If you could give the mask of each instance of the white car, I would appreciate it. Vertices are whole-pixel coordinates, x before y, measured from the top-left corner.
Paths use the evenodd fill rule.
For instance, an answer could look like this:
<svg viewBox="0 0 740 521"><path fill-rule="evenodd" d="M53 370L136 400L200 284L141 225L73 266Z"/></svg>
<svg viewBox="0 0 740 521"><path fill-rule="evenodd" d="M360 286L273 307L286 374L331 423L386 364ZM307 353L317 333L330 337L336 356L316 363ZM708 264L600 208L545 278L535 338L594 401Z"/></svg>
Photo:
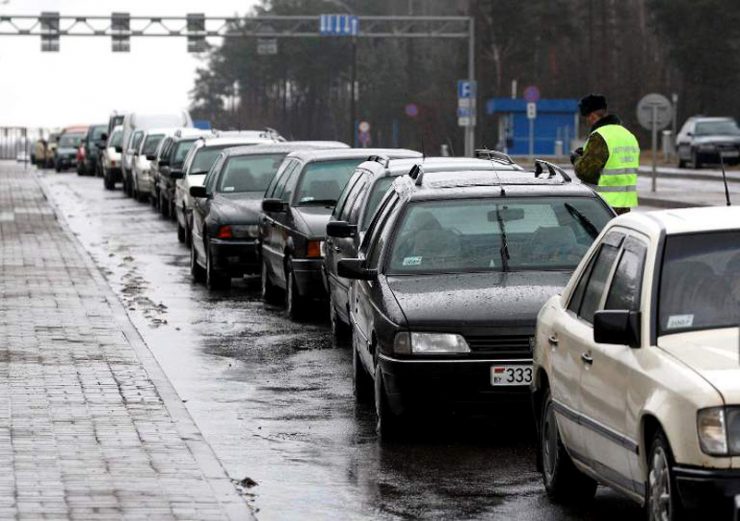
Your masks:
<svg viewBox="0 0 740 521"><path fill-rule="evenodd" d="M649 520L669 521L679 519L684 509L715 506L729 511L740 490L740 363L739 359L740 291L740 208L703 208L627 214L612 220L583 259L562 294L551 298L539 312L534 355L533 401L538 424L540 450L538 454L548 495L556 501L585 501L594 495L597 482L606 484L646 506Z"/></svg>
<svg viewBox="0 0 740 521"><path fill-rule="evenodd" d="M202 186L207 174L213 166L221 151L231 147L272 143L279 142L277 138L271 134L260 131L242 135L224 137L217 134L215 137L205 137L197 140L188 153L184 161L182 171L178 173L175 189L175 212L177 224L178 239L190 246L192 225L192 198L189 192L191 186Z"/></svg>
<svg viewBox="0 0 740 521"><path fill-rule="evenodd" d="M157 128L146 130L133 157L132 164L132 177L133 185L132 190L134 199L141 201L147 200L151 194L153 181L152 162L156 160L157 149L164 138L170 136L174 135L178 128Z"/></svg>
<svg viewBox="0 0 740 521"><path fill-rule="evenodd" d="M105 147L101 152L101 161L103 169L103 177L104 187L109 190L113 190L116 183L122 181L122 167L121 163L122 159L123 131L122 126L118 125L112 131L106 142Z"/></svg>

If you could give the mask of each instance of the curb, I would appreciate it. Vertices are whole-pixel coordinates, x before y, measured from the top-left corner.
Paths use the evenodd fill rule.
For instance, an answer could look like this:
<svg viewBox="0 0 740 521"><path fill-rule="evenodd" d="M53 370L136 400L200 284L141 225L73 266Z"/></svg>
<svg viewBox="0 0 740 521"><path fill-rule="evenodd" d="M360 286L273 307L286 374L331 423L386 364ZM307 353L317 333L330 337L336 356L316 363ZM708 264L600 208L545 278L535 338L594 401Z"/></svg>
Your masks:
<svg viewBox="0 0 740 521"><path fill-rule="evenodd" d="M172 384L129 317L124 307L81 242L72 232L66 217L57 206L50 194L41 174L34 172L34 180L41 190L44 197L54 213L63 233L69 238L85 264L94 280L105 295L120 330L133 349L156 389L175 425L176 430L187 446L227 518L231 521L256 520L255 516L242 496L238 494L233 482L222 465L212 448L205 439Z"/></svg>

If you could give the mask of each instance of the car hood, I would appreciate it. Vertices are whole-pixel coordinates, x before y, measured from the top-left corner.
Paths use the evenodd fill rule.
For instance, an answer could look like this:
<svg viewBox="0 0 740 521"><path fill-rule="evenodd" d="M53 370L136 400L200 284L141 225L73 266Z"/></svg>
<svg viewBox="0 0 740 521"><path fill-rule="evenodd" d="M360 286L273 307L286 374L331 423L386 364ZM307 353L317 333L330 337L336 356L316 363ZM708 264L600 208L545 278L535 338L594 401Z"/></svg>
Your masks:
<svg viewBox="0 0 740 521"><path fill-rule="evenodd" d="M258 224L261 212L261 205L263 193L254 193L226 194L222 193L216 194L213 200L210 212L213 215L218 217L219 222L230 224Z"/></svg>
<svg viewBox="0 0 740 521"><path fill-rule="evenodd" d="M549 298L561 292L571 276L571 272L499 272L388 277L388 284L407 319L409 327L422 327L426 328L460 326L534 326L539 310Z"/></svg>
<svg viewBox="0 0 740 521"><path fill-rule="evenodd" d="M721 135L717 135L697 136L694 137L694 144L698 145L719 144L740 144L740 136L735 136Z"/></svg>
<svg viewBox="0 0 740 521"><path fill-rule="evenodd" d="M333 208L321 206L302 206L300 207L293 207L293 210L297 225L301 227L303 232L310 237L316 238L326 237L326 226L330 218Z"/></svg>
<svg viewBox="0 0 740 521"><path fill-rule="evenodd" d="M722 394L727 404L740 404L740 370L738 328L727 328L723 329L708 330L661 336L657 345L698 373Z"/></svg>

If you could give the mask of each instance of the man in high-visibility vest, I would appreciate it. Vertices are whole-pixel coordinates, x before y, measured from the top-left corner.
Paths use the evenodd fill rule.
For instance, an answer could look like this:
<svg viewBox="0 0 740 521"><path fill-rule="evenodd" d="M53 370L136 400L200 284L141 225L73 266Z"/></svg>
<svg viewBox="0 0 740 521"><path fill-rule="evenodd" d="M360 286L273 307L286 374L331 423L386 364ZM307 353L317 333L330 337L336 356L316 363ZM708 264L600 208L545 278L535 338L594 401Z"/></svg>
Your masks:
<svg viewBox="0 0 740 521"><path fill-rule="evenodd" d="M627 213L638 204L637 181L640 151L638 142L634 135L622 125L621 121L616 115L608 114L606 98L602 95L590 94L579 101L580 114L585 117L591 127L590 135L584 147L577 150L570 155L577 176L583 183L591 185L618 214Z"/></svg>

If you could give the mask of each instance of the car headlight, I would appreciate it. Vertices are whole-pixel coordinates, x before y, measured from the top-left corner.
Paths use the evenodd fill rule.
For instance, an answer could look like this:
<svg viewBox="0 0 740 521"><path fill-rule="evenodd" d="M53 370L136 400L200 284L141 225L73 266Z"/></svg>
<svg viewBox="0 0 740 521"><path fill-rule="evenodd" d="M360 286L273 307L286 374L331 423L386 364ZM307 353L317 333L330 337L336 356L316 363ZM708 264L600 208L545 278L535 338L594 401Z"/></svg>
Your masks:
<svg viewBox="0 0 740 521"><path fill-rule="evenodd" d="M233 238L257 238L259 235L259 225L232 225L231 227Z"/></svg>
<svg viewBox="0 0 740 521"><path fill-rule="evenodd" d="M469 353L470 349L466 341L461 335L455 334L425 333L404 333L397 334L394 340L394 352L401 354L446 354Z"/></svg>
<svg viewBox="0 0 740 521"><path fill-rule="evenodd" d="M740 407L713 407L697 411L697 427L701 450L708 455L719 456L740 455Z"/></svg>

